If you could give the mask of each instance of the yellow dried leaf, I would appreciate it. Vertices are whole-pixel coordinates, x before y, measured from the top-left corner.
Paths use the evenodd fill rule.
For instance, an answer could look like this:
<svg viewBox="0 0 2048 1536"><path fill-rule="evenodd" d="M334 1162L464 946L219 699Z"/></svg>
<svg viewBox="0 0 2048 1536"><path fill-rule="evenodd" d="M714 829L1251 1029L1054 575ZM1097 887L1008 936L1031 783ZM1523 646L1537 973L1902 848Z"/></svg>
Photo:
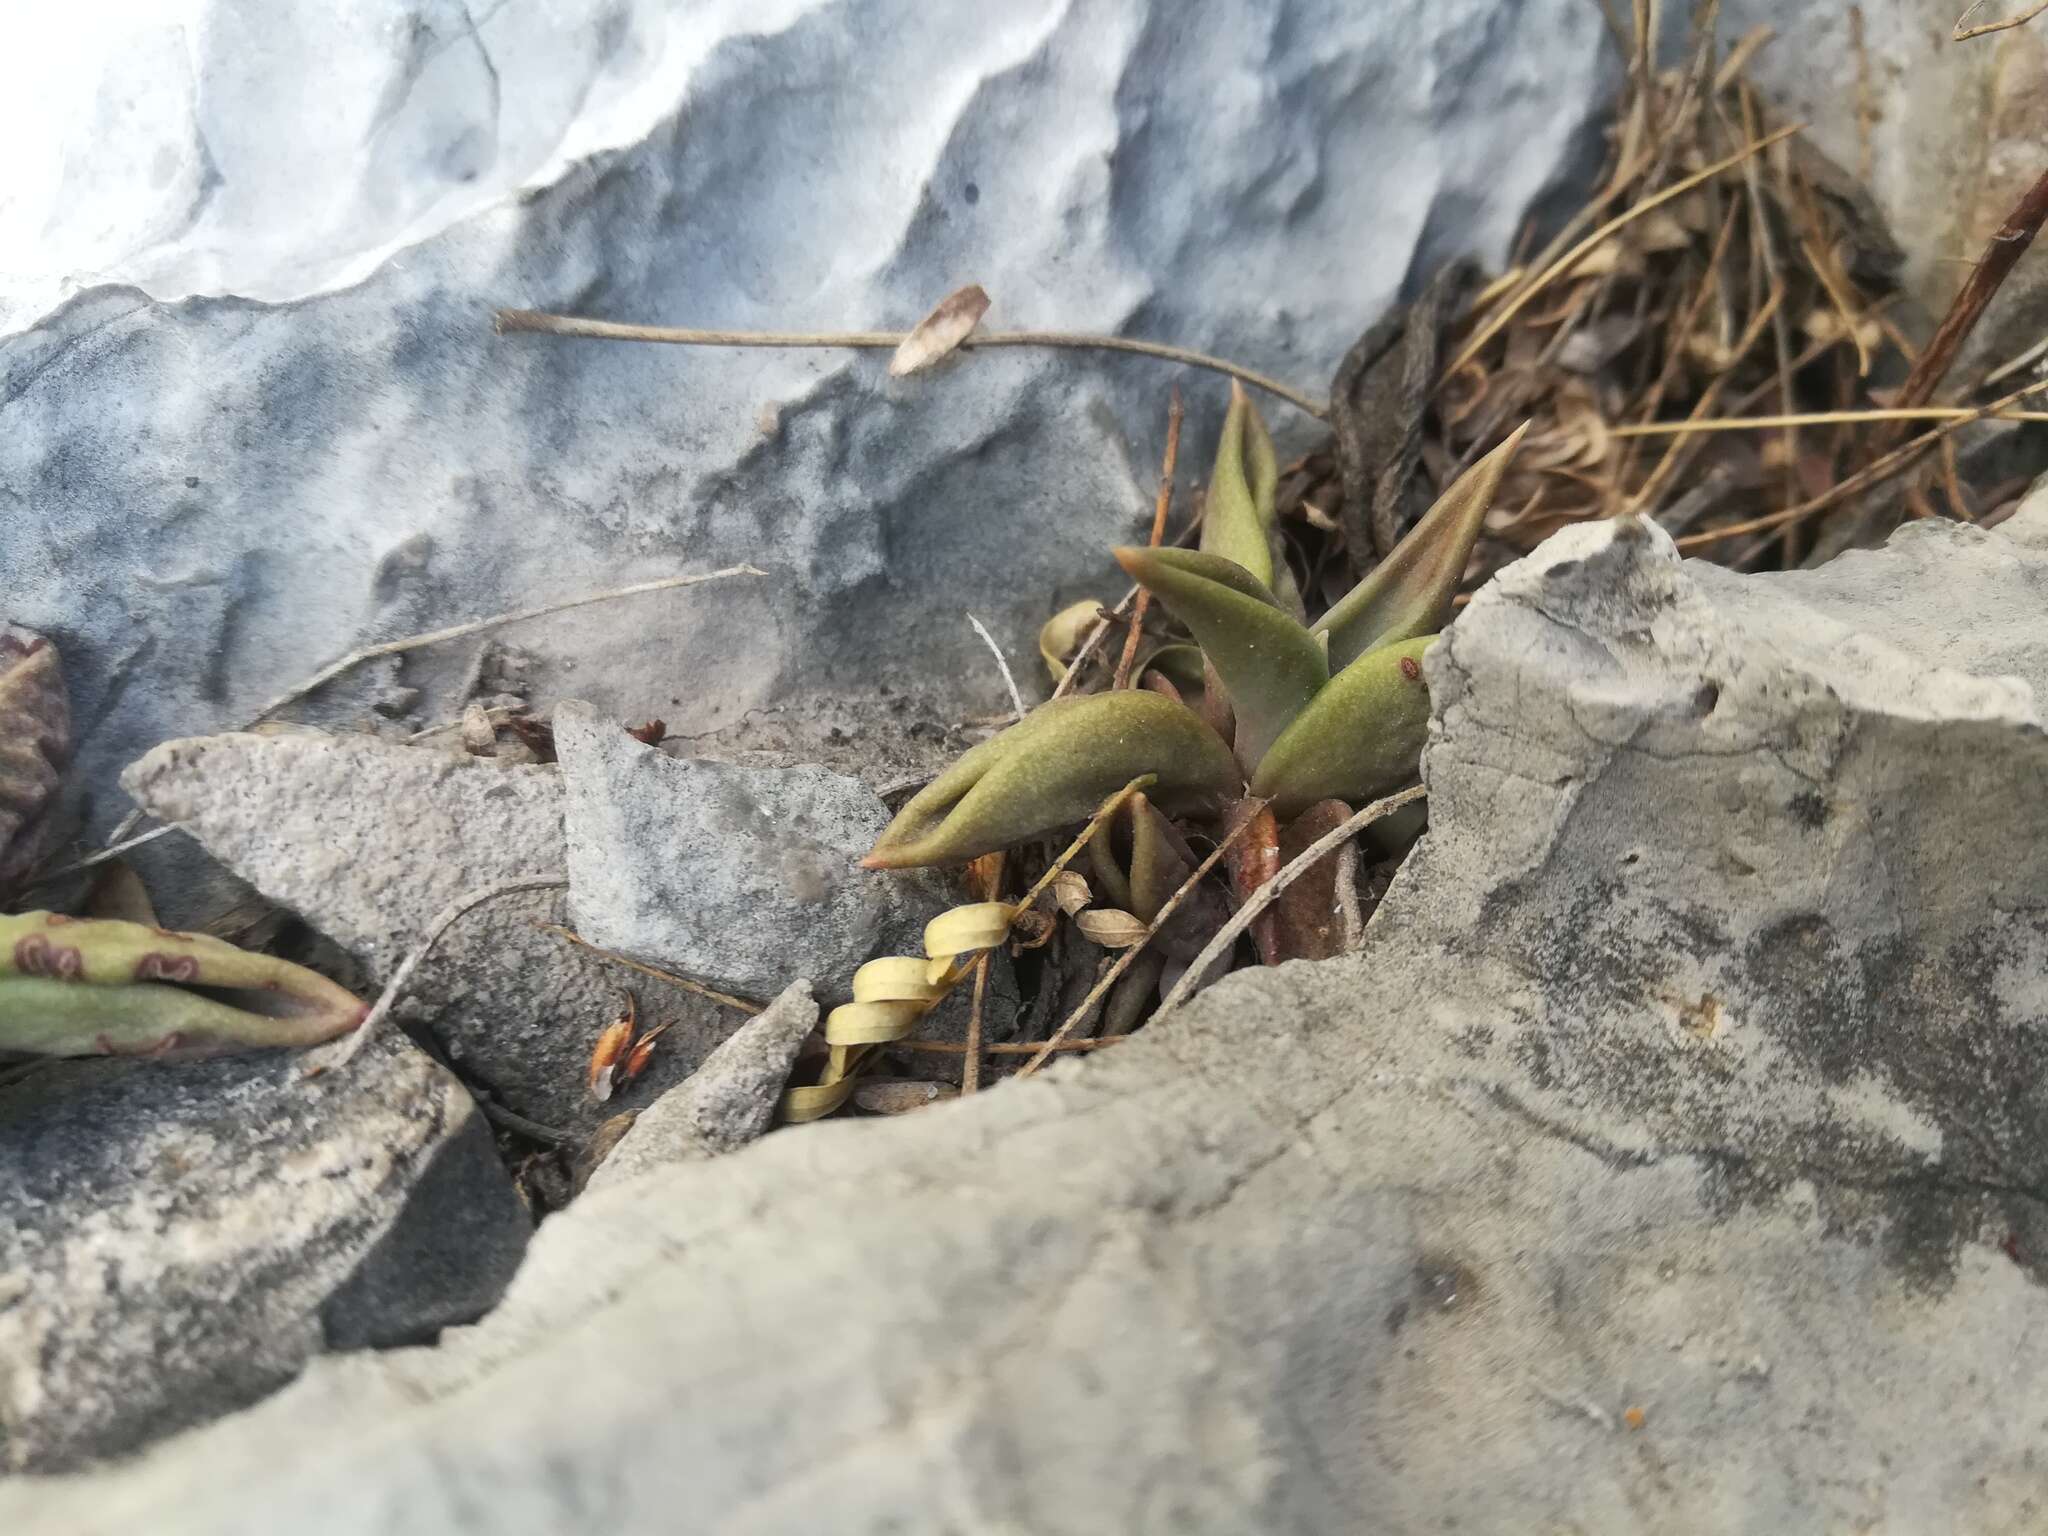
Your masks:
<svg viewBox="0 0 2048 1536"><path fill-rule="evenodd" d="M1076 602L1059 611L1041 627L1038 644L1041 654L1055 684L1064 678L1071 659L1099 618L1102 605L1093 598Z"/></svg>
<svg viewBox="0 0 2048 1536"><path fill-rule="evenodd" d="M898 347L890 362L889 373L896 377L906 376L929 367L955 350L971 334L990 305L989 297L979 284L969 284L948 295L919 323Z"/></svg>

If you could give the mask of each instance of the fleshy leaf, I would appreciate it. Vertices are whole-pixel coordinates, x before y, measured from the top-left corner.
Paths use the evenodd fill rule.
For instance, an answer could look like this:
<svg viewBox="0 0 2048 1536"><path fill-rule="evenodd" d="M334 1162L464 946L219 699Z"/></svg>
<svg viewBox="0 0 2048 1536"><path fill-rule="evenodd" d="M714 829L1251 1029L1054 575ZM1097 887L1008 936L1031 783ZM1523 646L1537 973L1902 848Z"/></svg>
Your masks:
<svg viewBox="0 0 2048 1536"><path fill-rule="evenodd" d="M1328 634L1330 667L1340 669L1376 647L1438 632L1448 620L1458 583L1469 561L1486 513L1528 427L1527 423L1455 481L1384 561L1318 621L1315 631Z"/></svg>
<svg viewBox="0 0 2048 1536"><path fill-rule="evenodd" d="M1291 818L1325 797L1363 803L1415 777L1429 719L1429 698L1420 662L1435 635L1394 642L1365 654L1334 677L1266 754L1252 779L1251 794L1271 799L1275 814Z"/></svg>
<svg viewBox="0 0 2048 1536"><path fill-rule="evenodd" d="M1219 437L1204 508L1200 545L1201 551L1235 561L1266 586L1272 579L1272 566L1266 519L1262 518L1247 473L1247 420L1254 410L1241 386L1233 382L1232 400Z"/></svg>
<svg viewBox="0 0 2048 1536"><path fill-rule="evenodd" d="M1132 831L1132 848L1129 880L1131 909L1148 923L1157 917L1160 908L1185 879L1190 869L1181 856L1178 840L1166 818L1142 794L1133 797L1128 808Z"/></svg>
<svg viewBox="0 0 2048 1536"><path fill-rule="evenodd" d="M1116 560L1132 578L1147 587L1192 633L1227 689L1235 712L1241 756L1254 765L1329 678L1321 646L1307 629L1283 612L1265 589L1240 567L1222 557L1178 549L1130 547L1114 550Z"/></svg>
<svg viewBox="0 0 2048 1536"><path fill-rule="evenodd" d="M1179 812L1199 809L1239 790L1242 781L1228 747L1191 710L1149 690L1128 690L1054 700L963 756L900 810L862 863L870 868L898 868L957 862L1012 845L1088 816L1110 795L1141 775L1156 775L1154 795Z"/></svg>
<svg viewBox="0 0 2048 1536"><path fill-rule="evenodd" d="M78 920L38 910L0 919L0 1050L66 1055L149 1053L184 1057L238 1049L312 1045L332 1038L359 1024L367 1009L356 997L325 978L276 957L245 951L218 939L115 920Z"/></svg>

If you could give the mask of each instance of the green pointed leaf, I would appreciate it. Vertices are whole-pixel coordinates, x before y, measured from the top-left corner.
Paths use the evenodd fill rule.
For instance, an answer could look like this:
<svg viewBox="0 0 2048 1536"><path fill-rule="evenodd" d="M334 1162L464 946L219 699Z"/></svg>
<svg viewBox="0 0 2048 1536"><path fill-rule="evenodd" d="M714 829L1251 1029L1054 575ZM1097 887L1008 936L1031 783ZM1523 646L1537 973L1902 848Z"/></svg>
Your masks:
<svg viewBox="0 0 2048 1536"><path fill-rule="evenodd" d="M1272 569L1267 520L1261 516L1246 469L1247 420L1253 409L1241 386L1233 384L1233 397L1219 438L1205 504L1200 542L1201 551L1235 561L1265 586L1271 582Z"/></svg>
<svg viewBox="0 0 2048 1536"><path fill-rule="evenodd" d="M1191 631L1228 690L1236 715L1243 760L1254 764L1329 678L1321 646L1307 630L1279 608L1269 593L1229 559L1187 550L1128 547L1112 552L1125 571L1148 589Z"/></svg>
<svg viewBox="0 0 2048 1536"><path fill-rule="evenodd" d="M1337 798L1357 803L1377 797L1415 777L1426 736L1430 702L1419 662L1435 635L1394 642L1361 656L1332 679L1258 763L1250 793L1271 800L1276 816L1296 816L1320 799Z"/></svg>
<svg viewBox="0 0 2048 1536"><path fill-rule="evenodd" d="M1238 790L1242 780L1227 745L1191 710L1147 689L1055 699L965 755L903 807L862 862L870 868L897 868L956 862L1003 849L1089 816L1110 795L1141 775L1156 775L1155 797L1177 812L1199 810Z"/></svg>
<svg viewBox="0 0 2048 1536"><path fill-rule="evenodd" d="M1528 428L1526 424L1457 479L1380 565L1322 617L1315 631L1328 634L1330 666L1341 669L1376 647L1440 631L1450 616L1453 599L1492 500Z"/></svg>
<svg viewBox="0 0 2048 1536"><path fill-rule="evenodd" d="M1254 402L1244 396L1244 462L1247 485L1262 526L1270 532L1276 524L1276 498L1279 467L1273 440Z"/></svg>
<svg viewBox="0 0 2048 1536"><path fill-rule="evenodd" d="M1159 647L1142 661L1140 671L1148 668L1157 670L1186 694L1198 694L1204 686L1203 655L1197 646L1185 644L1170 644Z"/></svg>

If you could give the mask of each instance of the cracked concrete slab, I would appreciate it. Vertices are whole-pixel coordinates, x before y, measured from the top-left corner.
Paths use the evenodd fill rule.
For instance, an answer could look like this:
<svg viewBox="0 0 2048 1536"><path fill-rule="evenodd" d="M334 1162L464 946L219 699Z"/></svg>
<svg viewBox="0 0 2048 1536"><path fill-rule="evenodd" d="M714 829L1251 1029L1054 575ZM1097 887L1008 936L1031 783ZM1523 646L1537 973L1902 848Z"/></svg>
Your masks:
<svg viewBox="0 0 2048 1536"><path fill-rule="evenodd" d="M312 1533L650 1531L1113 1531L2038 1529L2048 1514L2040 1447L2048 1441L2048 908L2048 746L2036 701L2048 640L2009 648L2048 579L2048 500L2000 530L1916 526L1883 551L1796 576L1746 578L1683 562L1654 528L1612 523L1565 533L1491 584L1426 661L1436 712L1426 763L1433 821L1354 958L1234 975L1128 1046L904 1118L785 1131L720 1162L656 1169L598 1191L542 1228L504 1305L435 1349L321 1361L270 1403L90 1477L0 1485L0 1520L23 1532L138 1523L176 1534L268 1531L281 1509Z"/></svg>

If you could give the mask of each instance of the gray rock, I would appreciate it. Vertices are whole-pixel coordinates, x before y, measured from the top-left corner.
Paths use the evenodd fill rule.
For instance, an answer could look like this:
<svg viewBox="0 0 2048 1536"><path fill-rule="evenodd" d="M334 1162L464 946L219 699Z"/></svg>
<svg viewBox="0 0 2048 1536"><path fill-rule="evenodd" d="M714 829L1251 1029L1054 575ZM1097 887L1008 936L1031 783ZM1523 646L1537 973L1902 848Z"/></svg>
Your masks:
<svg viewBox="0 0 2048 1536"><path fill-rule="evenodd" d="M242 1407L288 1380L324 1348L429 1339L442 1327L475 1319L499 1297L521 1257L531 1226L469 1097L452 1078L394 1032L345 1069L307 1079L305 1054L263 1053L181 1064L99 1060L51 1063L0 1090L0 1470L50 1471L128 1452L154 1438Z"/></svg>
<svg viewBox="0 0 2048 1536"><path fill-rule="evenodd" d="M229 869L350 951L380 987L441 910L462 894L523 876L565 875L561 774L552 766L517 766L354 736L233 734L166 743L131 766L123 785L152 814L182 826ZM402 1007L464 1076L529 1118L570 1133L591 1129L607 1114L643 1105L684 1077L737 1025L740 1014L593 959L538 926L563 921L561 895L541 891L486 902L453 926L417 971ZM606 1105L591 1099L585 1086L588 1055L599 1033L617 1015L627 982L638 997L643 1025L672 1022L646 1073Z"/></svg>
<svg viewBox="0 0 2048 1536"><path fill-rule="evenodd" d="M599 1188L675 1163L729 1153L756 1139L768 1129L801 1045L816 1025L819 1011L808 979L791 983L764 1012L746 1022L705 1060L690 1078L639 1113L630 1130L592 1176L590 1187Z"/></svg>
<svg viewBox="0 0 2048 1536"><path fill-rule="evenodd" d="M548 1225L499 1312L434 1349L324 1361L269 1403L98 1479L0 1485L10 1531L138 1522L175 1533L266 1531L285 1508L310 1532L538 1532L597 1517L609 1532L810 1530L827 1500L836 1531L1111 1531L2039 1529L2048 1389L2048 914L2048 749L2036 698L2048 668L2038 595L2048 576L2048 502L2000 531L1919 524L1882 551L1799 576L1745 577L1680 561L1655 529L1607 523L1566 532L1489 586L1430 657L1432 825L1353 958L1235 974L1130 1045L910 1117L805 1128L597 1191Z"/></svg>
<svg viewBox="0 0 2048 1536"><path fill-rule="evenodd" d="M995 296L986 323L1138 334L1226 354L1319 393L1345 349L1408 279L1464 248L1499 261L1526 219L1593 172L1611 53L1585 0L1457 0L1383 7L1332 0L1249 8L1222 0L1024 0L1001 7L899 0L674 6L667 0L569 0L545 6L390 0L377 27L323 7L175 0L126 26L77 29L34 101L8 119L14 159L39 168L0 209L0 559L12 615L64 649L81 731L77 785L100 832L124 813L116 772L157 742L240 726L261 703L357 645L656 576L753 560L772 576L576 611L503 633L536 654L533 697L586 696L620 719L660 715L683 734L726 727L757 707L909 687L937 692L940 720L1002 707L1003 688L964 615L983 618L1019 664L1058 606L1123 588L1106 552L1148 526L1172 366L1102 353L1008 350L893 382L883 353L699 350L493 336L494 307L528 306L643 321L769 328L905 326L966 280ZM424 689L416 725L454 719L476 639L357 671L311 700L307 715L342 724ZM1209 441L1226 396L1215 377L1188 375L1190 444ZM164 879L167 918L204 893ZM1275 428L1298 445L1310 425L1275 406Z"/></svg>
<svg viewBox="0 0 2048 1536"><path fill-rule="evenodd" d="M920 953L923 925L951 904L945 881L927 872L876 875L857 866L889 819L885 805L860 782L811 766L765 768L669 757L579 703L564 703L554 713L556 743L567 792L565 814L570 903L577 930L592 942L754 997L774 996L796 976L818 976L829 995L844 996L854 968L879 953Z"/></svg>

